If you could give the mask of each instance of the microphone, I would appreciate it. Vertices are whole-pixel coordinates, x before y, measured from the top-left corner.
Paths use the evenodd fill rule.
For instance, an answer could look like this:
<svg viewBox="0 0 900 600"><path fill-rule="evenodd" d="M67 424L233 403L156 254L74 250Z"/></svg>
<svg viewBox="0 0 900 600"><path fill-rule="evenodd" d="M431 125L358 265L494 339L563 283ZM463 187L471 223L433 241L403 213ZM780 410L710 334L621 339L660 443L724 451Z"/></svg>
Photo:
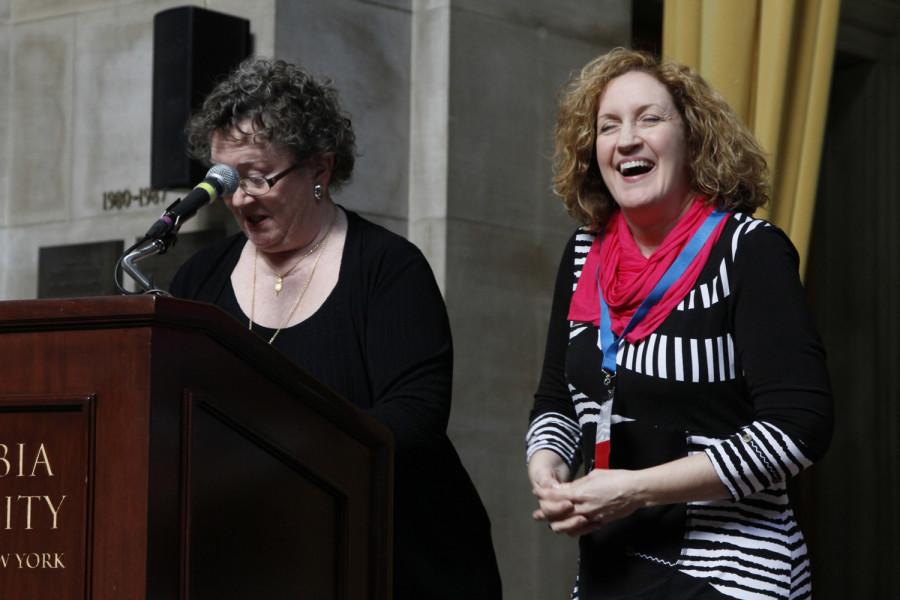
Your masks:
<svg viewBox="0 0 900 600"><path fill-rule="evenodd" d="M219 197L233 194L239 186L240 176L234 168L224 164L215 164L207 173L205 179L183 198L177 200L168 207L163 214L150 228L144 236L144 240L161 238L177 232L183 223L195 215L198 209Z"/></svg>

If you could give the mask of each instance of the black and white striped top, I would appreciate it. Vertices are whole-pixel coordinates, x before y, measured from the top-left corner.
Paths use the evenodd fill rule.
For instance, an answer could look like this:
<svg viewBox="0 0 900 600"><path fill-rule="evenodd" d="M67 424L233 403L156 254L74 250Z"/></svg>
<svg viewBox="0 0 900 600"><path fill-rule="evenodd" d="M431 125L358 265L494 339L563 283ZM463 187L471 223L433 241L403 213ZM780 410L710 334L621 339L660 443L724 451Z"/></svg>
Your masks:
<svg viewBox="0 0 900 600"><path fill-rule="evenodd" d="M551 449L575 468L582 461L591 470L595 441L611 440L611 468L643 468L704 451L732 497L727 500L648 509L582 538L577 594L581 599L630 597L662 584L667 598L685 597L702 589L707 597L759 598L809 598L812 588L806 547L787 497L786 480L810 465L824 453L831 436L831 399L822 346L809 317L797 271L797 254L787 237L773 225L738 213L730 217L693 289L652 335L635 344L620 342L615 400L607 400L600 377L601 354L595 325L567 321L568 305L595 236L581 228L569 242L558 274L544 366L527 436L528 458L538 449Z"/></svg>

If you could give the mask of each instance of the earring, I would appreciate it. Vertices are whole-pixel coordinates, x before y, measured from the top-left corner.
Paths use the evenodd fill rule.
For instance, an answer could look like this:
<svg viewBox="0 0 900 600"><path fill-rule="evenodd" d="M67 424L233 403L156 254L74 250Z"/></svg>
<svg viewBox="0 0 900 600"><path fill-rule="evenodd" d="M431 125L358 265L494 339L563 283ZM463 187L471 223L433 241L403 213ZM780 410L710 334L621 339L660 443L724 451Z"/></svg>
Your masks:
<svg viewBox="0 0 900 600"><path fill-rule="evenodd" d="M321 184L315 184L313 188L313 195L316 201L321 201L324 195L323 188Z"/></svg>

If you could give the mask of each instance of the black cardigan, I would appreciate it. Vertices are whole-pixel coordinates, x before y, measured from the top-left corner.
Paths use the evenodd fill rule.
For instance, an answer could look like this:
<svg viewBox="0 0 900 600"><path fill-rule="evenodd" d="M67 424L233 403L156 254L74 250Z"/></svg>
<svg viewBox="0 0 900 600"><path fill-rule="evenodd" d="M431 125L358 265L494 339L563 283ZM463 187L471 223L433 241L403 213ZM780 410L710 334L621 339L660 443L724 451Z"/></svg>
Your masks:
<svg viewBox="0 0 900 600"><path fill-rule="evenodd" d="M306 320L279 333L274 346L329 387L388 426L394 435L396 455L395 518L395 598L500 598L500 585L487 514L446 433L450 407L452 370L452 345L446 309L427 261L415 245L348 210L348 230L337 284L322 306ZM175 296L216 304L245 325L248 318L238 305L229 279L247 239L240 233L197 253L178 270L170 289ZM274 330L254 325L254 331L268 341Z"/></svg>

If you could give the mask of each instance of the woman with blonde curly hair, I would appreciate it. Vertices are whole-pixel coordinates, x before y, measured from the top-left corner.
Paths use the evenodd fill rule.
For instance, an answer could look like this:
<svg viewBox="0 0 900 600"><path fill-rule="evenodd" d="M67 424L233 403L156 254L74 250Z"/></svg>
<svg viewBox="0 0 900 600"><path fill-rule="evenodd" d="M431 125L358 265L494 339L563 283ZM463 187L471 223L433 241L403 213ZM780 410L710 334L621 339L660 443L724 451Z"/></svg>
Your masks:
<svg viewBox="0 0 900 600"><path fill-rule="evenodd" d="M766 160L760 147L719 94L691 69L638 52L618 48L588 63L562 93L556 132L554 189L581 225L567 245L557 277L544 364L527 435L529 476L539 505L533 517L546 522L553 531L579 537L580 559L574 598L803 598L811 596L811 577L805 544L788 500L786 481L822 456L831 440L832 405L823 349L806 309L795 248L779 229L750 215L768 200ZM585 475L574 477L583 463Z"/></svg>

